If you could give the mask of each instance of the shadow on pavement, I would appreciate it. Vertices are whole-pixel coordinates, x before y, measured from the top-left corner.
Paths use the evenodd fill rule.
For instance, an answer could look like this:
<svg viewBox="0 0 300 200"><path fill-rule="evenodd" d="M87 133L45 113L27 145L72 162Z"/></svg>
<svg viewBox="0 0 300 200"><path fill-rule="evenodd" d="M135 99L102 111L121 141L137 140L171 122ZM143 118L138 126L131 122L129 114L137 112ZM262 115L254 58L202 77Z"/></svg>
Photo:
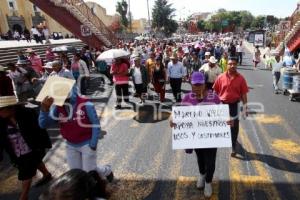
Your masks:
<svg viewBox="0 0 300 200"><path fill-rule="evenodd" d="M170 200L174 199L195 200L201 200L208 199L204 197L203 190L196 189L196 177L180 177L176 180L143 179L142 177L135 177L126 179L116 179L113 183L108 185L108 190L111 195L109 200ZM280 191L278 199L297 199L296 193L288 192L291 187L300 188L300 183L291 184L287 183L268 183L261 181L254 182L250 184L245 181L220 181L214 180L212 184L213 188L213 194L210 199L214 200L217 199L222 200L235 199L234 197L245 200L260 199L274 199L271 192L274 187ZM45 190L47 186L45 186L38 188L32 188L29 200L37 200L40 194ZM15 200L18 196L18 192L15 191L10 193L2 193L0 197L1 200Z"/></svg>
<svg viewBox="0 0 300 200"><path fill-rule="evenodd" d="M135 107L135 112L136 110L137 114L133 119L138 122L141 123L155 123L163 121L168 119L171 113L170 114L170 109L171 107L164 106L160 106L160 103L155 103L151 104L146 104L142 106Z"/></svg>
<svg viewBox="0 0 300 200"><path fill-rule="evenodd" d="M234 158L236 158L245 161L257 160L265 163L271 167L272 167L279 170L291 172L296 173L300 173L300 163L291 161L286 159L277 157L270 155L261 154L249 152L245 149L243 147L241 144L237 143L237 152L239 155Z"/></svg>

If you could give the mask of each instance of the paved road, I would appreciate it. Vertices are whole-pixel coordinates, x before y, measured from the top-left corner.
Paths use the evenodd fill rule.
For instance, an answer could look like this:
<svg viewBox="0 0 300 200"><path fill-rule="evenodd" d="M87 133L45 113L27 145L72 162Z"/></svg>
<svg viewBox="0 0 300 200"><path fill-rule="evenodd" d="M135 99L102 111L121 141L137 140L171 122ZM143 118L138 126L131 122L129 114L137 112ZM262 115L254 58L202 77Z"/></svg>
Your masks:
<svg viewBox="0 0 300 200"><path fill-rule="evenodd" d="M250 88L249 100L252 113L248 120L242 120L239 139L238 158L230 158L230 149L218 149L216 171L213 182L214 193L212 199L231 200L247 199L251 200L272 199L299 199L300 195L300 163L300 149L299 102L290 102L287 96L273 94L271 82L272 78L270 71L260 70L253 71L251 64L252 56L247 52L244 63L239 70L247 79ZM113 109L115 95L111 87L99 84L99 78L95 78L91 92L93 96L98 98L93 100L101 117L103 132L108 133L99 141L98 150L98 159L100 164L112 164L117 180L110 187L114 192L111 199L139 199L154 200L163 199L167 200L174 199L189 200L204 199L203 192L195 188L198 172L195 155L186 154L182 151L173 151L171 147L171 131L168 125L168 119L170 112L169 106L149 101L149 105L138 108L134 104L125 105L129 108L117 112ZM66 160L64 154L64 143L54 127L51 131L52 138L55 142L54 147L47 155L46 162L51 171L57 176L67 170ZM16 199L18 191L15 171L0 164L0 199ZM32 190L31 199L35 199L43 188ZM167 96L169 102L173 99L169 90ZM190 89L190 85L184 84L185 91ZM136 98L132 98L131 102L138 102Z"/></svg>

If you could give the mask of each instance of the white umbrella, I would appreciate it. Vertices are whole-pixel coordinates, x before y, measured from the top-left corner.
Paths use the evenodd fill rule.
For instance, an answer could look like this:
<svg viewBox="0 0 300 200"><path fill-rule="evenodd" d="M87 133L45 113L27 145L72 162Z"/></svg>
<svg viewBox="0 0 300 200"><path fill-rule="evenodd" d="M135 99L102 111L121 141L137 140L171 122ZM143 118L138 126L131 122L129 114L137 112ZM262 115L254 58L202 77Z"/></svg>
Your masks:
<svg viewBox="0 0 300 200"><path fill-rule="evenodd" d="M52 48L52 51L55 52L75 52L76 50L76 48L72 46L62 45L64 46L60 46Z"/></svg>
<svg viewBox="0 0 300 200"><path fill-rule="evenodd" d="M145 39L145 38L141 36L137 36L136 38L135 36L135 40L141 41L141 40Z"/></svg>
<svg viewBox="0 0 300 200"><path fill-rule="evenodd" d="M105 51L98 56L96 60L111 60L116 58L125 57L129 56L130 54L130 53L122 49L111 49L106 51Z"/></svg>

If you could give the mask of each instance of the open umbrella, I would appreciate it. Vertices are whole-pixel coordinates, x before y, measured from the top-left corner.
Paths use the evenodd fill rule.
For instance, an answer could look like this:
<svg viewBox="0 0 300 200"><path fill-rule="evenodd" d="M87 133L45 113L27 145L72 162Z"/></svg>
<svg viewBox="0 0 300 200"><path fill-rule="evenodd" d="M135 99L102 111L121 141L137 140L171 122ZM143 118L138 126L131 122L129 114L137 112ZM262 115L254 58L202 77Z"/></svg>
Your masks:
<svg viewBox="0 0 300 200"><path fill-rule="evenodd" d="M63 46L59 46L52 48L52 51L56 53L65 52L76 52L76 48L72 46L64 45Z"/></svg>
<svg viewBox="0 0 300 200"><path fill-rule="evenodd" d="M122 49L112 49L105 51L98 56L96 60L110 60L123 57L126 57L130 55L130 53Z"/></svg>

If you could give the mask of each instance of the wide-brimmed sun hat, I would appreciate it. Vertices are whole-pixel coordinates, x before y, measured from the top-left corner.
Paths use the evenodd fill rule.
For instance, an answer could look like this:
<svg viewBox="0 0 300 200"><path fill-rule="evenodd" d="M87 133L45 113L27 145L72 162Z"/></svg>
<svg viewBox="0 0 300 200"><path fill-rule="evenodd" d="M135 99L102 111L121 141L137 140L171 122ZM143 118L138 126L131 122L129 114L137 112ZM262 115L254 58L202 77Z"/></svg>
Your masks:
<svg viewBox="0 0 300 200"><path fill-rule="evenodd" d="M174 52L170 58L171 59L178 59L177 53Z"/></svg>
<svg viewBox="0 0 300 200"><path fill-rule="evenodd" d="M47 62L46 65L43 66L43 68L48 69L52 69L53 67L52 66L53 62Z"/></svg>
<svg viewBox="0 0 300 200"><path fill-rule="evenodd" d="M205 52L205 56L210 56L212 54L209 52Z"/></svg>
<svg viewBox="0 0 300 200"><path fill-rule="evenodd" d="M2 108L16 105L23 104L19 102L18 101L18 100L16 96L0 96L0 108Z"/></svg>
<svg viewBox="0 0 300 200"><path fill-rule="evenodd" d="M28 50L27 48L25 52L28 53L34 53L35 52L32 48L28 48Z"/></svg>
<svg viewBox="0 0 300 200"><path fill-rule="evenodd" d="M209 59L209 62L213 64L216 64L218 60L213 56L212 55Z"/></svg>

